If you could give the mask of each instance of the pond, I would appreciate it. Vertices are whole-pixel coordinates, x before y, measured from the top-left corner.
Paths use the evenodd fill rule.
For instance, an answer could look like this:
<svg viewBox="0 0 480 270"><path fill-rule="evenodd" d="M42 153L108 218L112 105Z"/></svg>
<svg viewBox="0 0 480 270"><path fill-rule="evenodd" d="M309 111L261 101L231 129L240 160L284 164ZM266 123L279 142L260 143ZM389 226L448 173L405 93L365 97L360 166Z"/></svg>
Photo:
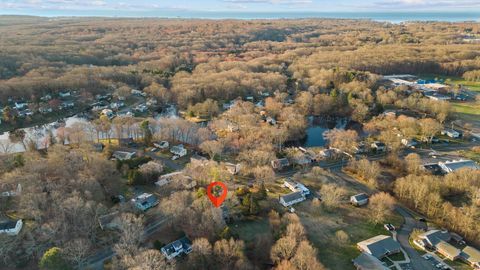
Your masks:
<svg viewBox="0 0 480 270"><path fill-rule="evenodd" d="M322 147L326 145L327 141L324 136L326 132L335 128L340 129L344 129L348 123L348 119L344 118L332 120L318 119L310 118L309 120L310 124L306 131L306 137L300 141L300 144L305 147Z"/></svg>

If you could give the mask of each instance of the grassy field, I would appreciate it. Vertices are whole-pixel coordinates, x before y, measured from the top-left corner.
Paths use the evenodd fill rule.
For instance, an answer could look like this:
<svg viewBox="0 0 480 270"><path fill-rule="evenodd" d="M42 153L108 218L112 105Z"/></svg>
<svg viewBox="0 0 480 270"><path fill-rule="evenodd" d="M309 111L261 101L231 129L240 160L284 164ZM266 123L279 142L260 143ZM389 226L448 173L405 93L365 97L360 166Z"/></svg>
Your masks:
<svg viewBox="0 0 480 270"><path fill-rule="evenodd" d="M452 107L455 113L466 114L473 115L477 116L480 115L480 105L474 102L463 103L453 102L451 103Z"/></svg>
<svg viewBox="0 0 480 270"><path fill-rule="evenodd" d="M457 85L458 84L463 85L463 86L468 88L473 91L480 92L480 82L474 82L468 81L462 78L463 77L451 76L447 76L430 74L426 74L424 75L420 75L419 78L424 79L442 79L446 81L446 83L453 85Z"/></svg>

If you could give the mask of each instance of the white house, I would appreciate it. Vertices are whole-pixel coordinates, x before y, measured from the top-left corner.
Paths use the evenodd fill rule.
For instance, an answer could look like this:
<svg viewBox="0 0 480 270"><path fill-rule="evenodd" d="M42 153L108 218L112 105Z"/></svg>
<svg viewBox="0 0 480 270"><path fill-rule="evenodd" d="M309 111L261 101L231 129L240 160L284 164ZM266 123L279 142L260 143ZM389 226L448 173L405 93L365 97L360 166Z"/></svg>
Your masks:
<svg viewBox="0 0 480 270"><path fill-rule="evenodd" d="M132 159L136 154L135 152L116 151L115 151L112 156L118 160L122 160L120 161Z"/></svg>
<svg viewBox="0 0 480 270"><path fill-rule="evenodd" d="M442 170L446 173L450 173L458 170L467 168L471 169L478 170L480 169L480 165L478 165L475 161L469 160L454 160L452 161L440 162L438 163Z"/></svg>
<svg viewBox="0 0 480 270"><path fill-rule="evenodd" d="M71 96L71 92L70 91L67 91L63 92L59 92L59 97L64 98L70 97Z"/></svg>
<svg viewBox="0 0 480 270"><path fill-rule="evenodd" d="M366 205L368 203L369 197L365 193L361 193L350 197L350 201L353 205L358 206Z"/></svg>
<svg viewBox="0 0 480 270"><path fill-rule="evenodd" d="M184 237L171 243L161 248L161 251L164 256L169 260L170 260L182 254L189 254L192 250L192 244L190 240L186 237Z"/></svg>
<svg viewBox="0 0 480 270"><path fill-rule="evenodd" d="M23 101L17 101L16 103L15 101L15 105L14 103L16 109L20 110L23 109L28 106L28 103Z"/></svg>
<svg viewBox="0 0 480 270"><path fill-rule="evenodd" d="M456 130L452 129L445 129L440 133L443 135L445 135L451 138L460 138L462 135L462 133Z"/></svg>
<svg viewBox="0 0 480 270"><path fill-rule="evenodd" d="M284 183L284 187L288 188L293 192L300 192L305 196L309 195L310 193L309 189L307 188L302 184L298 182L290 180L285 180Z"/></svg>
<svg viewBox="0 0 480 270"><path fill-rule="evenodd" d="M299 203L306 200L305 196L303 195L301 191L297 191L283 196L280 196L279 201L283 206L288 207L297 203Z"/></svg>
<svg viewBox="0 0 480 270"><path fill-rule="evenodd" d="M187 149L184 148L183 144L179 144L181 145L178 145L171 147L170 151L171 153L180 157L187 155Z"/></svg>
<svg viewBox="0 0 480 270"><path fill-rule="evenodd" d="M23 226L23 222L21 219L17 221L12 221L0 222L0 234L14 235L18 235L18 234L21 230Z"/></svg>

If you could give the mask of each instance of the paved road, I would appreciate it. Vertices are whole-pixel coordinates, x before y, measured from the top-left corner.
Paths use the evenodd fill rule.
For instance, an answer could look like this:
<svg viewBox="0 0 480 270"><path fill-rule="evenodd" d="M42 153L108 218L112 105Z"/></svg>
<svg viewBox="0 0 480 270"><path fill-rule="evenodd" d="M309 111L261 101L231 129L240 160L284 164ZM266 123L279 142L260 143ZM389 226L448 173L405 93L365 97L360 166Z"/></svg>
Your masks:
<svg viewBox="0 0 480 270"><path fill-rule="evenodd" d="M432 264L420 256L420 255L410 244L409 240L409 236L414 228L422 228L422 222L418 222L406 209L401 206L397 206L396 210L399 214L403 216L404 220L404 224L401 227L397 232L397 240L405 251L406 251L411 260L411 264L414 270L432 270L436 269Z"/></svg>
<svg viewBox="0 0 480 270"><path fill-rule="evenodd" d="M87 258L86 259L86 264L79 269L103 269L104 262L114 257L116 254L112 247L108 247L102 250L101 250ZM143 237L144 240L148 239L149 236L155 233L165 225L170 218L170 217L160 216L156 218L152 218L148 225L145 227Z"/></svg>

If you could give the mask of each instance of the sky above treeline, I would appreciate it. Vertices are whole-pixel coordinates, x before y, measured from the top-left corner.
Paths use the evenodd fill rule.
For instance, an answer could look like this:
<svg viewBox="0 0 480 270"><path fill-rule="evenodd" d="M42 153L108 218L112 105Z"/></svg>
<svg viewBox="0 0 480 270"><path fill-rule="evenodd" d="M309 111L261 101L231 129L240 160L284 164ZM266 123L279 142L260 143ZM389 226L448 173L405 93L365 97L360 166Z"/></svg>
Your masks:
<svg viewBox="0 0 480 270"><path fill-rule="evenodd" d="M226 11L231 12L293 12L297 11L320 12L432 12L480 12L480 0L130 0L49 0L0 0L0 14L27 14L32 13L40 15L44 12L57 11L73 15L77 12L82 13L107 11L113 14L118 13L146 11L173 12L191 11L218 12Z"/></svg>

